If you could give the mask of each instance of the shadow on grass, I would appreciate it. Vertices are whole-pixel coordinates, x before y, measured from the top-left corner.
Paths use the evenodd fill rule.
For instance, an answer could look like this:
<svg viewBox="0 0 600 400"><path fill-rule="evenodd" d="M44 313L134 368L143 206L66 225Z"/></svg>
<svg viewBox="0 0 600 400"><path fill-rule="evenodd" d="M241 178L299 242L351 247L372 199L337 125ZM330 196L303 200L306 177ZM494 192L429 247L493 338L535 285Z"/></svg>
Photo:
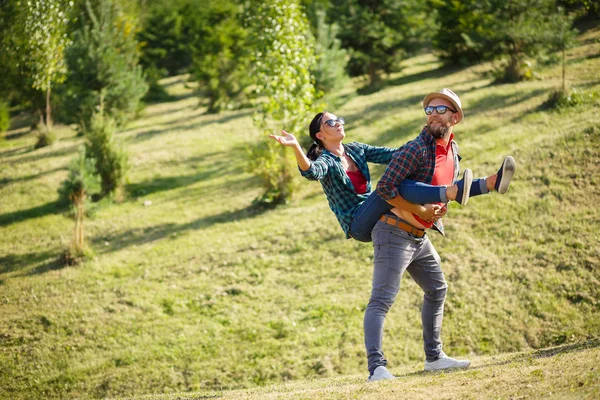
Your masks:
<svg viewBox="0 0 600 400"><path fill-rule="evenodd" d="M127 184L125 188L128 193L134 198L160 192L167 191L191 185L201 181L207 181L217 176L226 175L233 172L236 167L230 159L226 158L222 152L212 152L214 153L205 154L190 158L180 164L194 165L200 163L207 165L200 168L200 171L187 175L170 176L166 177L152 178L142 182ZM240 154L241 148L232 150L232 153Z"/></svg>
<svg viewBox="0 0 600 400"><path fill-rule="evenodd" d="M24 156L13 161L12 162L20 164L25 163L39 161L44 159L58 157L62 157L71 154L75 154L80 144L76 144L59 149L43 152L39 151L42 149L34 149L33 147L28 151L22 154L29 154Z"/></svg>
<svg viewBox="0 0 600 400"><path fill-rule="evenodd" d="M41 172L37 174L30 175L18 178L4 178L0 179L0 189L11 184L19 182L24 182L34 180L47 175L63 170L67 170L67 168L60 167L50 170Z"/></svg>
<svg viewBox="0 0 600 400"><path fill-rule="evenodd" d="M430 79L439 79L458 72L464 69L459 67L453 66L445 66L443 65L435 69L424 71L419 72L411 75L405 75L395 79L387 82L385 86L396 86L409 84ZM425 95L427 93L423 93L421 100Z"/></svg>
<svg viewBox="0 0 600 400"><path fill-rule="evenodd" d="M140 245L158 240L187 231L192 231L205 229L217 224L225 223L242 220L255 217L265 213L273 208L259 204L254 204L239 210L226 211L216 215L209 216L184 224L169 223L155 226L150 228L129 230L108 238L92 238L91 242L98 253L105 253L117 251L132 245ZM105 241L109 242L110 246L104 246Z"/></svg>
<svg viewBox="0 0 600 400"><path fill-rule="evenodd" d="M487 363L477 367L471 368L474 369L484 368L488 367L505 365L529 359L530 358L547 358L556 356L560 354L576 352L587 350L587 349L600 347L600 338L594 338L581 342L557 346L555 347L537 350L529 353L521 354L517 355L510 359L502 361Z"/></svg>
<svg viewBox="0 0 600 400"><path fill-rule="evenodd" d="M58 259L55 251L42 251L16 255L8 255L0 258L0 274L2 274L20 270L32 265L38 265L31 271L26 274L36 274L45 272L50 270L63 268L58 262Z"/></svg>
<svg viewBox="0 0 600 400"><path fill-rule="evenodd" d="M465 114L469 117L477 115L489 111L500 112L504 109L526 101L532 98L540 96L548 92L548 90L544 88L523 92L503 94L490 94L480 99L469 104L468 110L465 110Z"/></svg>
<svg viewBox="0 0 600 400"><path fill-rule="evenodd" d="M562 354L583 351L592 348L600 347L600 338L593 338L585 341L572 344L558 346L551 348L537 350L523 354L519 354L510 359L496 362L489 362L485 364L469 368L468 370L474 370L507 365L512 363L524 361L533 358L547 358L556 356ZM438 374L448 374L448 373L464 371L459 369L448 370L427 372L422 370L400 375L396 377L407 377Z"/></svg>
<svg viewBox="0 0 600 400"><path fill-rule="evenodd" d="M151 139L159 135L166 133L170 133L202 128L215 124L223 124L252 114L253 110L247 110L234 113L217 118L213 120L205 121L196 121L188 124L178 125L179 124L190 119L190 116L184 116L161 124L169 126L159 129L153 129L137 133L133 139L133 140L137 142Z"/></svg>
<svg viewBox="0 0 600 400"><path fill-rule="evenodd" d="M47 215L54 214L64 211L68 206L57 200L39 206L24 210L17 211L0 215L0 227L7 226L14 223L30 219L43 217Z"/></svg>

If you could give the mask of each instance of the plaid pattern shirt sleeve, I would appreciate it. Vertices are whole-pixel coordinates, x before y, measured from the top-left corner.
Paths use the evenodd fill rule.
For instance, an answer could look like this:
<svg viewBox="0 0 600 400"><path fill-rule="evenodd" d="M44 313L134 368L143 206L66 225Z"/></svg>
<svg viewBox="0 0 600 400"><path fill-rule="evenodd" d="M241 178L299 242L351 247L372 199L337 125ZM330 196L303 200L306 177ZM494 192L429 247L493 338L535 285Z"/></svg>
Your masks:
<svg viewBox="0 0 600 400"><path fill-rule="evenodd" d="M426 146L415 140L400 147L394 154L392 159L383 175L379 181L377 187L378 194L385 200L389 200L399 195L397 185L403 180L415 174L421 166L422 162L422 157L426 154L427 150Z"/></svg>
<svg viewBox="0 0 600 400"><path fill-rule="evenodd" d="M320 180L324 178L327 174L329 169L329 166L322 155L315 160L311 161L309 169L303 172L299 167L299 170L302 176L309 180Z"/></svg>
<svg viewBox="0 0 600 400"><path fill-rule="evenodd" d="M374 146L363 144L363 148L365 155L366 161L369 162L379 164L388 164L392 159L393 155L396 150L391 148Z"/></svg>

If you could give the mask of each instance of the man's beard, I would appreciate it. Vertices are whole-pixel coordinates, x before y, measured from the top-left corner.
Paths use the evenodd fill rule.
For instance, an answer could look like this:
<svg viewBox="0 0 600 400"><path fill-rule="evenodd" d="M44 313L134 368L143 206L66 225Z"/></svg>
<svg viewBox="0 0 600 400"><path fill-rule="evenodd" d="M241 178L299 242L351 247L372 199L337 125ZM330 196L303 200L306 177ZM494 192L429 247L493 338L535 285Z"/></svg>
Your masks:
<svg viewBox="0 0 600 400"><path fill-rule="evenodd" d="M444 138L448 136L450 131L450 127L449 126L439 125L435 128L428 124L427 127L428 127L428 131L435 139L439 139Z"/></svg>

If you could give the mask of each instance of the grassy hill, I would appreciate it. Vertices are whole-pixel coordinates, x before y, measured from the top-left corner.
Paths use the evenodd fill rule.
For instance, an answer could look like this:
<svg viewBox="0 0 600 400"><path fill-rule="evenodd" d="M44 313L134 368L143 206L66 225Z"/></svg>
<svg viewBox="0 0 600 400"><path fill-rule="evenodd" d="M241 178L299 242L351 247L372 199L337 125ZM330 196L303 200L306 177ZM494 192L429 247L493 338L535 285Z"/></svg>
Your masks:
<svg viewBox="0 0 600 400"><path fill-rule="evenodd" d="M370 294L372 249L368 244L345 240L318 183L302 181L300 192L290 204L270 211L254 207L251 201L261 193L258 181L244 170L247 145L257 139L250 109L209 115L179 77L164 81L174 101L148 106L144 115L119 135L127 144L132 165L124 201L96 203L86 224L86 235L97 257L77 267L64 267L57 261L69 242L75 222L57 202L57 190L82 140L68 126L59 130L59 142L48 148L33 150L35 139L26 128L14 128L0 144L0 398L80 398L205 391L219 397L222 390L249 388L320 377L305 390L302 383L236 393L286 396L289 389L296 398L307 398L320 391L328 398L327 386L339 384L340 390L330 397L368 396L361 320ZM534 398L539 381L547 392L596 397L583 376L597 381L598 341L600 334L600 121L600 28L593 28L579 36L579 45L568 52L567 80L583 94L584 104L557 112L545 106L551 92L560 86L561 67L553 64L540 70L540 79L512 85L491 85L490 64L463 69L444 69L430 54L412 58L384 90L370 95L356 95L357 81L348 86L329 109L346 118L348 139L395 147L416 136L425 120L419 103L427 92L449 86L462 97L466 118L455 130L465 168L472 168L477 177L495 173L505 155L514 155L518 172L508 194L473 198L465 208L453 205L445 221L448 236L430 235L441 256L449 287L443 331L444 348L449 355L475 358L484 366L503 360L497 367L450 374L416 374L423 362L420 315L421 292L407 275L386 323L384 346L392 371L408 377L401 385L380 384L387 394L400 389L425 396L431 386L456 397L469 397L456 382L485 387L490 398L505 373L509 383L499 397L516 397L518 385L534 385L523 393ZM582 351L564 351L560 357L536 357L532 350L556 347ZM554 361L570 366L571 372L558 382L562 367L553 369ZM374 165L372 176L379 177L384 169Z"/></svg>

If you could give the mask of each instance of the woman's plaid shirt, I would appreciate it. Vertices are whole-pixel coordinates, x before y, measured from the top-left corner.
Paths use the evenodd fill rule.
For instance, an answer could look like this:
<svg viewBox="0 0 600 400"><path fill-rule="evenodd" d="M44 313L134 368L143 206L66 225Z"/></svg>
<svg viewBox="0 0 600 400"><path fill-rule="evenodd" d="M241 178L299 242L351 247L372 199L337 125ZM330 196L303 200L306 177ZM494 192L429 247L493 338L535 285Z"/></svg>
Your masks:
<svg viewBox="0 0 600 400"><path fill-rule="evenodd" d="M377 194L386 201L399 195L397 187L400 182L405 179L411 179L429 184L432 182L436 161L436 141L428 132L425 126L418 137L397 149L385 172L377 184ZM454 181L456 181L459 174L459 162L461 158L458 151L458 146L453 139L451 143L454 156ZM444 233L443 225L441 219L434 223L434 228L443 235Z"/></svg>
<svg viewBox="0 0 600 400"><path fill-rule="evenodd" d="M330 208L336 216L347 238L351 238L348 233L356 211L367 198L372 189L369 169L367 163L388 164L392 158L395 149L384 147L378 147L356 142L343 145L346 153L351 157L367 181L367 192L363 194L357 194L351 181L343 167L339 157L324 149L322 154L315 160L311 162L310 168L306 171L300 170L302 176L310 180L316 180L320 181L329 203Z"/></svg>

